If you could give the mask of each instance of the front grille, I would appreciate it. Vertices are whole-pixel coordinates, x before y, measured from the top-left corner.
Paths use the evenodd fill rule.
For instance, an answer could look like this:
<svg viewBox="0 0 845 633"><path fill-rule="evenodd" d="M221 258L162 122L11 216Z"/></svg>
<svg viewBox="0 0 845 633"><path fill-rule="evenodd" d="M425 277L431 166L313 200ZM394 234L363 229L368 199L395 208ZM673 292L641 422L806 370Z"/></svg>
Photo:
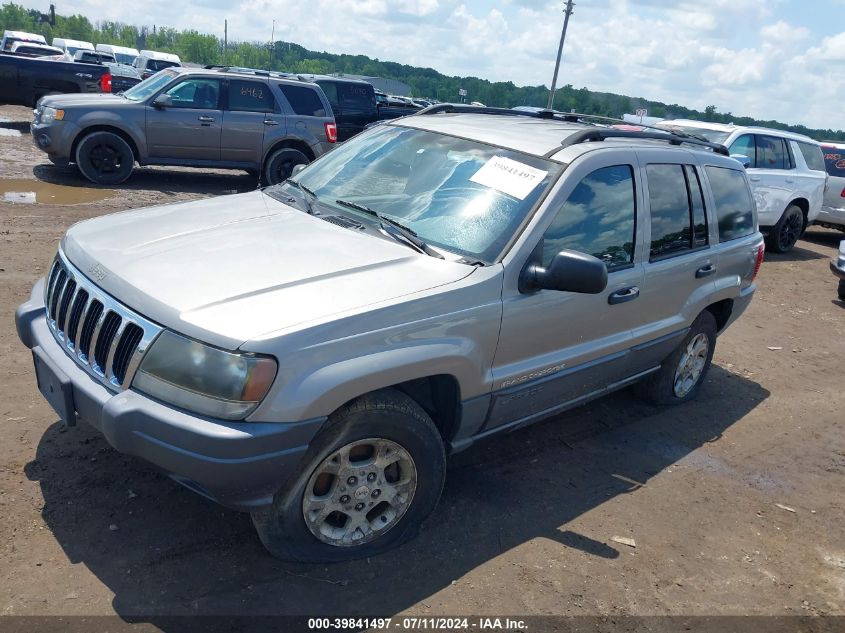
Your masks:
<svg viewBox="0 0 845 633"><path fill-rule="evenodd" d="M162 328L122 305L100 290L65 258L60 251L47 278L45 302L48 325L65 352L90 374L111 389L126 389L130 384L143 355Z"/></svg>

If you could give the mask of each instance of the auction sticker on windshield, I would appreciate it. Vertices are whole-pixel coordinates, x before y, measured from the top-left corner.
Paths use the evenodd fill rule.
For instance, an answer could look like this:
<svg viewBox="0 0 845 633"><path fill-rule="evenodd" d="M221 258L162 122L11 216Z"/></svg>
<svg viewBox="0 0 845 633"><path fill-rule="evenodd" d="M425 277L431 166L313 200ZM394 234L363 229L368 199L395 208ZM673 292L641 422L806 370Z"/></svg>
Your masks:
<svg viewBox="0 0 845 633"><path fill-rule="evenodd" d="M548 172L534 168L525 164L502 156L494 155L471 177L470 181L489 187L523 201L537 184L541 182Z"/></svg>

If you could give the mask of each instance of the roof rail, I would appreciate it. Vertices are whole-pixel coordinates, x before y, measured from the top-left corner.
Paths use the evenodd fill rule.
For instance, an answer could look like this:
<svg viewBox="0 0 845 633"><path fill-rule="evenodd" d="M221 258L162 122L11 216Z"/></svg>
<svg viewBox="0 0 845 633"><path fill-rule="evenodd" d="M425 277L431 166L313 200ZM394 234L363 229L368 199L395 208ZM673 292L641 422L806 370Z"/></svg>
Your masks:
<svg viewBox="0 0 845 633"><path fill-rule="evenodd" d="M632 131L609 128L593 128L579 131L565 138L560 145L564 148L584 142L603 141L609 138L626 138L659 140L666 141L673 145L689 144L709 148L714 152L726 156L730 155L728 149L723 145L686 136L682 136L668 132L654 131Z"/></svg>
<svg viewBox="0 0 845 633"><path fill-rule="evenodd" d="M444 113L462 113L516 116L589 124L591 120L635 125L644 128L644 131L632 131L603 127L596 127L576 132L568 137L561 143L561 148L584 142L595 141L602 141L608 138L625 138L662 140L674 145L690 144L708 148L714 152L727 156L731 155L724 145L677 131L671 132L655 126L633 123L616 118L572 112L568 113L547 109L534 112L501 108L475 106L464 104L436 104L418 111L414 116Z"/></svg>

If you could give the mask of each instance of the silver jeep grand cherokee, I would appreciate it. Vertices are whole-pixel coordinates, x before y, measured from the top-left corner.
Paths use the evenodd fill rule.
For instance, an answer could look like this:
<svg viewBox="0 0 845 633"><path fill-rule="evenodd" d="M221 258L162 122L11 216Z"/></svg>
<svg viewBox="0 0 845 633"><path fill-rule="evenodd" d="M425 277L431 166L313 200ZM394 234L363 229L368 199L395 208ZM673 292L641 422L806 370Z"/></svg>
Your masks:
<svg viewBox="0 0 845 633"><path fill-rule="evenodd" d="M335 561L377 554L410 538L436 505L445 481L446 457L489 435L523 426L634 383L645 397L659 404L681 403L695 396L710 365L717 337L750 303L764 249L745 170L723 147L663 132L630 133L552 115L441 105L369 130L304 168L285 183L247 194L119 213L82 222L66 232L51 270L16 313L19 337L32 349L39 389L69 426L81 419L97 427L117 450L145 458L186 486L229 507L251 512L262 542L276 556L305 561Z"/></svg>

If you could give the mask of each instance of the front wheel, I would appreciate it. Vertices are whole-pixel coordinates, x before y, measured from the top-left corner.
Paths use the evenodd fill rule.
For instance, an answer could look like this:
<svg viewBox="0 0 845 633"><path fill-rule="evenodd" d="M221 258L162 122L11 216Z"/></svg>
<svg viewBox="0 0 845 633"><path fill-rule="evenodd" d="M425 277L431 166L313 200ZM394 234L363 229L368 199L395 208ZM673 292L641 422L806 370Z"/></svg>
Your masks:
<svg viewBox="0 0 845 633"><path fill-rule="evenodd" d="M134 166L134 155L130 146L125 140L116 134L109 132L94 132L87 135L78 145L75 158L77 166L82 174L93 183L104 185L115 185L124 182L130 175Z"/></svg>
<svg viewBox="0 0 845 633"><path fill-rule="evenodd" d="M716 320L710 311L705 310L697 317L683 341L663 362L660 369L643 380L638 386L638 394L644 399L654 404L665 405L681 404L695 397L710 367L715 347L717 328Z"/></svg>
<svg viewBox="0 0 845 633"><path fill-rule="evenodd" d="M309 158L301 151L291 148L282 148L272 153L265 163L264 172L264 180L266 185L274 185L284 181L291 176L294 167L301 164L306 165L310 162Z"/></svg>
<svg viewBox="0 0 845 633"><path fill-rule="evenodd" d="M777 253L786 253L792 249L803 232L804 228L804 218L803 213L799 207L795 205L790 205L786 210L778 222L771 230L766 239L767 245L767 249Z"/></svg>
<svg viewBox="0 0 845 633"><path fill-rule="evenodd" d="M426 412L410 398L397 390L389 389L367 395L340 409L314 439L303 461L304 466L293 481L277 495L270 509L253 513L253 521L262 542L273 555L283 559L307 562L338 562L377 555L412 538L421 524L433 511L441 494L445 478L445 451L439 432Z"/></svg>

